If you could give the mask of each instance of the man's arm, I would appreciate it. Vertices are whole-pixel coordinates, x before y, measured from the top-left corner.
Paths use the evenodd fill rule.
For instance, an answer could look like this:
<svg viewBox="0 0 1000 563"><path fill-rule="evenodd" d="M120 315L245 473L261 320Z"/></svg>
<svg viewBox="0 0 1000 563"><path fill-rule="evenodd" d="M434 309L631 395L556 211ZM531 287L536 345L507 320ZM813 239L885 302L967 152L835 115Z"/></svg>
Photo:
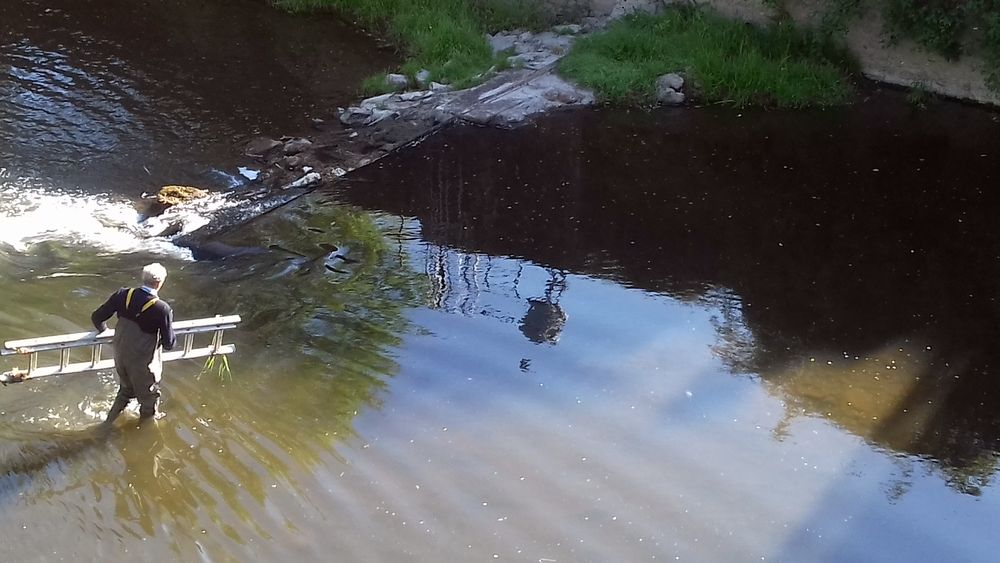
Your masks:
<svg viewBox="0 0 1000 563"><path fill-rule="evenodd" d="M93 312L91 318L92 323L98 332L103 332L109 329L106 322L117 310L120 299L120 295L123 290L121 289L111 295L106 302Z"/></svg>
<svg viewBox="0 0 1000 563"><path fill-rule="evenodd" d="M159 330L161 335L160 340L162 348L168 351L173 349L176 343L176 338L172 327L173 317L172 310L169 306L165 306L166 312L163 316L162 324Z"/></svg>

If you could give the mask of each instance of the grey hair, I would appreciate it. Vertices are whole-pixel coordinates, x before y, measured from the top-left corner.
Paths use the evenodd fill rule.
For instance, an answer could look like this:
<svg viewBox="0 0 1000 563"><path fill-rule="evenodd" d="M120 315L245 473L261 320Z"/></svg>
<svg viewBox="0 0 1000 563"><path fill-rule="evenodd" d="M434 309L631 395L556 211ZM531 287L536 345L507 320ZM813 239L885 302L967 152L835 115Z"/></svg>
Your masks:
<svg viewBox="0 0 1000 563"><path fill-rule="evenodd" d="M157 287L161 285L167 276L167 272L164 266L158 263L152 263L145 266L142 271L141 280L144 285Z"/></svg>

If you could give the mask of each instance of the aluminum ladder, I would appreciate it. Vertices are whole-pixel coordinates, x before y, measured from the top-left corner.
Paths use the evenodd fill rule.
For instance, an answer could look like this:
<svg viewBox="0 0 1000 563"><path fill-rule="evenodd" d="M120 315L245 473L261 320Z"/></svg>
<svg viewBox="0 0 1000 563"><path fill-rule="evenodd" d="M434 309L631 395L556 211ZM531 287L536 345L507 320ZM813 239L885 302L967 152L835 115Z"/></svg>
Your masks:
<svg viewBox="0 0 1000 563"><path fill-rule="evenodd" d="M112 343L114 336L114 328L101 333L93 331L11 341L6 341L0 351L0 356L28 355L28 366L26 370L16 368L0 374L0 383L7 384L45 377L109 369L114 367L114 358L102 358L103 346ZM181 345L178 349L161 353L163 362L235 353L235 345L223 343L224 330L235 328L241 321L240 315L228 315L174 322L173 329ZM70 349L91 347L91 358L87 361L70 363ZM39 353L58 352L59 360L57 365L38 366ZM195 334L212 333L211 344L197 348L193 347Z"/></svg>

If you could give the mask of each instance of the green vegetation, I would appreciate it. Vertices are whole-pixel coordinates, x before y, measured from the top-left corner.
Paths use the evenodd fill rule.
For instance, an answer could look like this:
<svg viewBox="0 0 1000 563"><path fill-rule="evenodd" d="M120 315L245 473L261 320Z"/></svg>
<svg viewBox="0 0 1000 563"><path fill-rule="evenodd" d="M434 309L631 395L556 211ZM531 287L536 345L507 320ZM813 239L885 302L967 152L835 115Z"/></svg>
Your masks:
<svg viewBox="0 0 1000 563"><path fill-rule="evenodd" d="M928 90L925 84L921 83L916 83L910 90L906 96L907 103L916 108L921 109L926 109L927 106L936 99L933 93Z"/></svg>
<svg viewBox="0 0 1000 563"><path fill-rule="evenodd" d="M1000 91L1000 0L889 0L884 11L887 29L891 42L904 37L912 39L925 48L950 59L958 59L963 53L963 41L972 26L982 34L977 38L982 48L986 62L985 72L988 84L996 91Z"/></svg>
<svg viewBox="0 0 1000 563"><path fill-rule="evenodd" d="M232 378L232 375L227 356L225 355L216 355L214 354L207 357L199 376L216 370L219 378L222 379L228 378L231 382ZM221 362L216 360L221 357ZM217 370L216 367L216 363L218 363Z"/></svg>
<svg viewBox="0 0 1000 563"><path fill-rule="evenodd" d="M822 14L816 31L829 39L842 39L846 34L850 22L860 17L864 11L863 0L830 0Z"/></svg>
<svg viewBox="0 0 1000 563"><path fill-rule="evenodd" d="M401 70L412 78L421 68L430 71L432 80L451 84L459 88L470 86L481 80L484 74L500 63L485 39L483 34L503 29L520 28L537 29L546 22L538 3L527 0L271 0L277 7L297 12L324 9L330 9L356 17L361 24L375 28L396 42L409 58ZM389 90L380 75L365 81L363 87L367 94L383 92Z"/></svg>
<svg viewBox="0 0 1000 563"><path fill-rule="evenodd" d="M965 7L950 0L889 0L885 10L885 14L890 40L896 41L902 36L911 38L928 49L951 59L957 59L961 53L961 36L965 30Z"/></svg>
<svg viewBox="0 0 1000 563"><path fill-rule="evenodd" d="M603 100L618 104L651 102L655 97L655 77L670 72L682 72L703 100L731 103L739 106L754 104L794 107L840 104L848 101L851 90L845 76L854 70L854 64L844 49L827 36L798 30L790 23L782 21L765 28L759 28L728 20L714 13L692 9L672 9L659 16L633 15L613 24L606 32L582 38L558 66L562 74L594 89Z"/></svg>

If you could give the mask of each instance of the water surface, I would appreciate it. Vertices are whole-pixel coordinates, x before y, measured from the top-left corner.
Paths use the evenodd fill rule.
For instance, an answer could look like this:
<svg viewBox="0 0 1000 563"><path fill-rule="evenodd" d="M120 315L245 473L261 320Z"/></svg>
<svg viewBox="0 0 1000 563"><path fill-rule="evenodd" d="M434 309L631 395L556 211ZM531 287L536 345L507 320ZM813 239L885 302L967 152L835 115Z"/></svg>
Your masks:
<svg viewBox="0 0 1000 563"><path fill-rule="evenodd" d="M299 23L262 10L260 4L221 2L169 11L158 3L69 3L61 7L24 1L0 9L22 26L2 29L0 90L0 128L4 157L17 172L0 192L0 324L3 340L86 329L90 311L152 259L171 271L162 294L181 319L236 312L244 317L228 375L193 361L167 364L163 421L137 430L129 417L107 436L93 431L114 397L114 376L104 371L0 388L0 526L9 531L0 545L3 560L362 561L718 561L992 561L1000 506L996 477L1000 432L996 359L998 242L994 233L999 125L993 113L948 104L916 112L887 92L849 109L821 112L744 112L715 108L639 113L602 111L559 114L514 132L457 127L352 175L345 186L315 193L225 236L248 253L201 263L167 243L138 239L129 200L146 172L130 154L153 154L158 168L195 178L235 161L222 138L293 125L334 94L267 74L296 64ZM20 79L28 43L42 49L56 75L55 52L90 73L110 72L109 51L119 58L133 113L114 110L104 82L60 103L45 79ZM238 31L276 22L262 68L233 79L200 66L219 88L178 71L192 59L221 62L251 48ZM244 81L250 92L289 82L289 107L231 94ZM51 141L78 122L109 142ZM52 127L22 100L49 91L42 107L60 107ZM368 60L371 46L354 38L345 60ZM217 28L239 46L223 47L207 33ZM229 19L207 17L234 5L247 8ZM152 49L180 36L189 40L173 50ZM73 205L72 220L49 220ZM378 69L344 69L344 79Z"/></svg>

